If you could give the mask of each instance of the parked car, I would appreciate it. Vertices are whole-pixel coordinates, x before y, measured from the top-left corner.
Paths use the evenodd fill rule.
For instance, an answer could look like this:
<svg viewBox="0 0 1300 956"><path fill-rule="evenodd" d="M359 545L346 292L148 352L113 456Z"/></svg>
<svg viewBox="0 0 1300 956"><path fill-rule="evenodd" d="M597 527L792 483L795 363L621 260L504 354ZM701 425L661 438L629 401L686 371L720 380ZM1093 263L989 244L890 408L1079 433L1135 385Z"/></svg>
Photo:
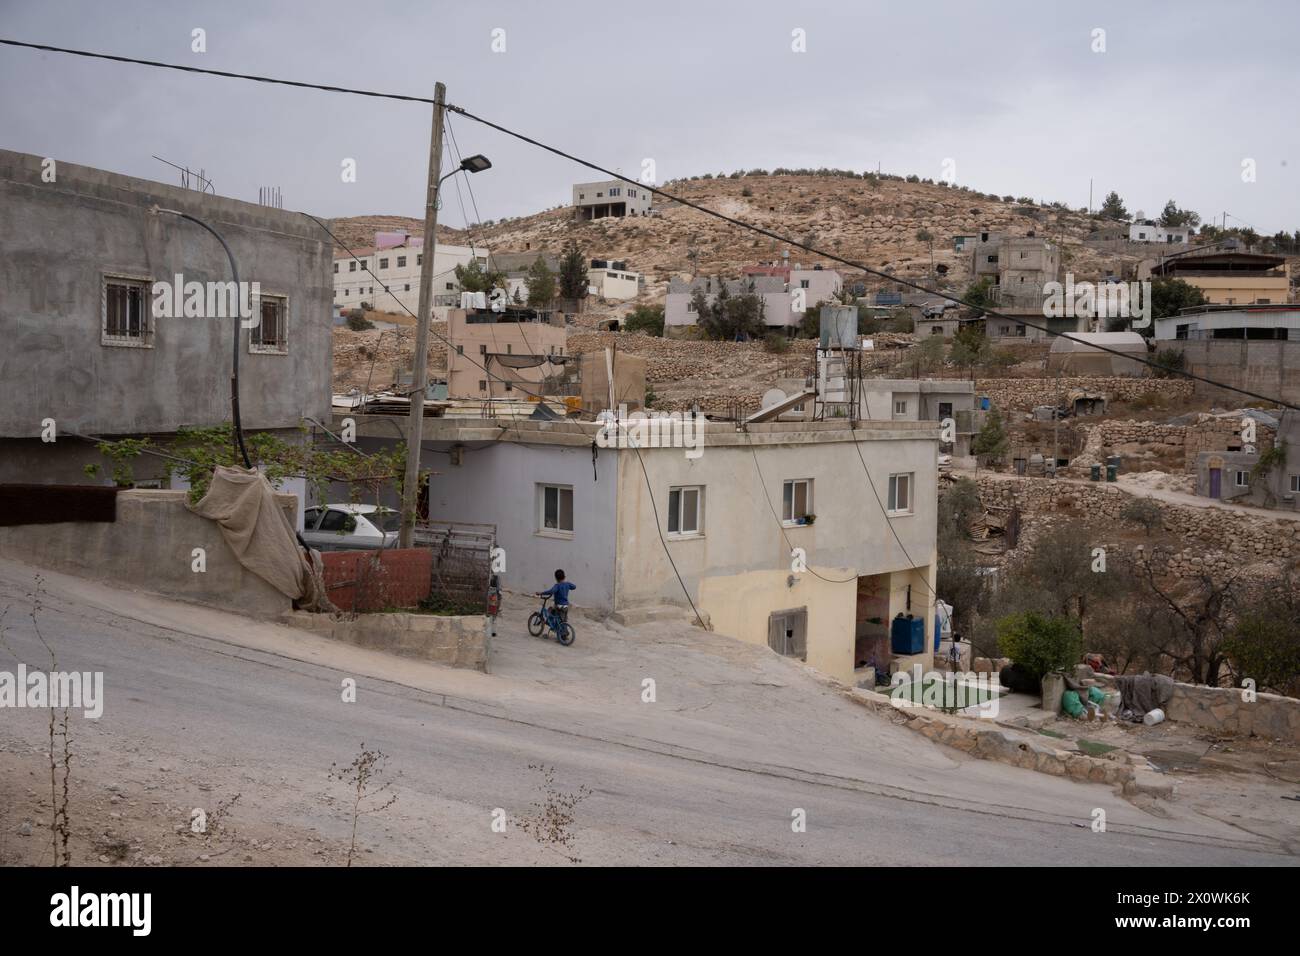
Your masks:
<svg viewBox="0 0 1300 956"><path fill-rule="evenodd" d="M396 546L401 520L399 511L371 504L337 503L306 509L302 537L310 547L322 551L334 551L368 549L379 549Z"/></svg>

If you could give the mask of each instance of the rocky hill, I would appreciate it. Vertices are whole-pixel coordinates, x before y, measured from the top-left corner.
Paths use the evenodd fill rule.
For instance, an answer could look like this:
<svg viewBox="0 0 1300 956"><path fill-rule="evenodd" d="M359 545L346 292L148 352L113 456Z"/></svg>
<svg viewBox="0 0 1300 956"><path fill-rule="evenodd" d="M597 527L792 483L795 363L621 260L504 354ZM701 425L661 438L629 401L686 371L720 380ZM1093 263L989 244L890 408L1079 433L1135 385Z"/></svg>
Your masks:
<svg viewBox="0 0 1300 956"><path fill-rule="evenodd" d="M926 279L933 268L951 290L963 291L970 278L970 255L954 252L952 237L987 230L1022 236L1030 233L1057 241L1063 246L1065 266L1081 278L1097 276L1125 258L1084 247L1083 240L1097 225L1089 215L1060 207L1013 201L933 183L826 175L747 175L740 178L691 179L663 185L666 191L869 267L911 280ZM572 238L588 256L627 259L630 268L647 274L648 299L661 298L669 277L697 274L737 274L742 267L763 260L781 259L786 245L721 221L674 202L656 199L654 216L577 222L567 206L474 227L474 240L498 251L559 250ZM403 228L419 234L423 221L391 215L334 220L340 235L365 245L375 230ZM869 290L883 286L882 280L827 261L851 281L864 280ZM809 265L822 259L797 249L789 249L789 262ZM439 229L442 240L466 243L466 232Z"/></svg>

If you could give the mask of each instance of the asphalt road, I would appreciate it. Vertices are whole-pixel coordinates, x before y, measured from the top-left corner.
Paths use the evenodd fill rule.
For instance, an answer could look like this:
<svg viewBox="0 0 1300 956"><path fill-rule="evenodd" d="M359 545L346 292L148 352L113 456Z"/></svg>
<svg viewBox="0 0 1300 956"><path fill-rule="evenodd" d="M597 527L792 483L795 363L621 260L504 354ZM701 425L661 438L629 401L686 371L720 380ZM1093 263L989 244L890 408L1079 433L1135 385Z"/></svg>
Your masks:
<svg viewBox="0 0 1300 956"><path fill-rule="evenodd" d="M183 802L240 792L239 814L262 823L288 822L334 840L347 838L346 793L327 776L333 764L348 764L363 746L383 750L396 804L360 823L368 862L445 864L564 863L570 853L591 864L829 864L1294 865L1284 841L1171 805L1164 817L1139 810L1102 785L1083 784L966 757L859 708L798 665L758 648L681 625L659 624L629 629L577 615L578 639L569 649L526 636L521 624L531 605L511 599L488 675L453 670L333 643L288 628L43 572L45 593L38 621L62 668L104 672L105 712L97 722L74 717L82 792L114 785L162 788ZM0 605L7 647L33 667L48 661L28 616L34 569L0 561ZM558 791L592 791L575 807L571 851L537 841L517 825L542 799L541 774L529 765L552 766ZM39 748L48 730L44 711L0 709L0 748ZM344 702L341 687L346 677L357 680L356 702ZM1107 830L1099 834L1090 827L1095 808L1106 810ZM501 833L491 827L498 807L510 823ZM14 669L14 657L0 648L0 669ZM655 702L643 701L646 678L654 681ZM791 827L798 810L805 812L806 831Z"/></svg>

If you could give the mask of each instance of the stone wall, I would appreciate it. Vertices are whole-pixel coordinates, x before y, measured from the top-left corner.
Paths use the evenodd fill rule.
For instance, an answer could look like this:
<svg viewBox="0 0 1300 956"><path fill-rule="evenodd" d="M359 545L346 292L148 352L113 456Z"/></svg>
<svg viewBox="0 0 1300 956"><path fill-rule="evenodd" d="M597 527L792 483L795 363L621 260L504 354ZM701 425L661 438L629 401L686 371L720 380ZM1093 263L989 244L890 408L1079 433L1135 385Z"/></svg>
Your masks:
<svg viewBox="0 0 1300 956"><path fill-rule="evenodd" d="M1166 709L1166 716L1172 721L1186 723L1219 733L1256 736L1283 740L1295 743L1300 742L1300 699L1259 692L1254 701L1244 701L1241 688L1222 688L1176 683L1172 697Z"/></svg>
<svg viewBox="0 0 1300 956"><path fill-rule="evenodd" d="M461 616L405 613L369 613L349 617L294 611L283 616L284 623L353 645L453 666L487 671L490 648L490 620L482 615Z"/></svg>
<svg viewBox="0 0 1300 956"><path fill-rule="evenodd" d="M1088 434L1083 451L1070 463L1072 473L1086 473L1091 464L1102 462L1107 455L1114 454L1130 458L1180 458L1185 471L1194 471L1197 455L1203 451L1225 452L1238 450L1242 447L1240 418L1206 415L1191 425L1177 425L1146 421L1104 421L1088 427ZM1255 447L1261 453L1273 448L1274 429L1257 422Z"/></svg>
<svg viewBox="0 0 1300 956"><path fill-rule="evenodd" d="M1300 522L1259 517L1221 508L1178 505L1150 498L1160 509L1165 530L1181 537L1203 542L1221 552L1224 564L1300 557ZM986 507L1009 509L1014 505L1026 514L1058 514L1119 521L1122 509L1134 496L1111 483L1086 483L1039 478L1010 478L982 476L977 481L982 501ZM1205 549L1189 550L1186 567L1191 568Z"/></svg>
<svg viewBox="0 0 1300 956"><path fill-rule="evenodd" d="M976 383L976 395L989 397L993 405L1002 410L1030 410L1037 405L1057 405L1063 396L1076 388L1100 392L1110 401L1131 401L1147 396L1168 400L1184 400L1192 395L1192 382L1182 379L1169 379L1118 377L1062 377L1058 378L1030 378L978 379Z"/></svg>

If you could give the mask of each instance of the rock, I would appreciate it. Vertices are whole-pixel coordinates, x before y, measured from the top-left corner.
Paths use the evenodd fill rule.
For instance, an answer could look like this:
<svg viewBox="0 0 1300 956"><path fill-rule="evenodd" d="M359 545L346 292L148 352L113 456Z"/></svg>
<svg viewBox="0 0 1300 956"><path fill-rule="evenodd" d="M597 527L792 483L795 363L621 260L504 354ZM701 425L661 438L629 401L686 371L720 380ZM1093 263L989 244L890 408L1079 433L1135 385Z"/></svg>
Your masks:
<svg viewBox="0 0 1300 956"><path fill-rule="evenodd" d="M22 821L15 830L21 836L30 836L33 831L32 824L27 821Z"/></svg>

